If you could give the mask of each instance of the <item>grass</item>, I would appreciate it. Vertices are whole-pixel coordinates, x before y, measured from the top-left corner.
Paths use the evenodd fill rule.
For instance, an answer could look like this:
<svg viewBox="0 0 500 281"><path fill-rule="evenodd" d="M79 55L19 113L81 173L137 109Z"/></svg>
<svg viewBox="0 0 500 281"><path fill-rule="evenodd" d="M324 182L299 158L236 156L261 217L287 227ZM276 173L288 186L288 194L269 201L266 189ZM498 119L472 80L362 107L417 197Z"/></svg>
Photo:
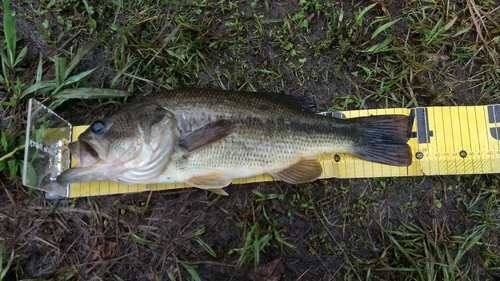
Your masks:
<svg viewBox="0 0 500 281"><path fill-rule="evenodd" d="M27 99L36 97L73 123L87 123L111 110L129 94L138 95L180 87L202 87L257 91L275 91L307 96L315 100L322 110L340 110L368 108L490 104L499 102L500 7L493 1L384 1L372 2L303 0L283 3L268 1L107 1L100 3L89 1L49 1L37 3L10 0L3 2L3 32L0 36L1 71L0 80L1 143L0 150L0 187L6 196L0 198L1 250L0 275L11 279L72 280L269 280L277 276L284 280L487 280L500 278L498 177L493 175L351 180L324 180L297 186L275 183L234 186L229 187L230 198L222 198L196 190L188 190L75 199L71 201L47 202L40 192L23 188L19 182Z"/></svg>
<svg viewBox="0 0 500 281"><path fill-rule="evenodd" d="M380 257L380 262L385 266L380 270L392 272L403 272L412 278L419 280L474 280L471 276L473 272L477 271L477 266L472 255L481 260L488 270L492 259L497 260L496 251L484 246L483 242L493 233L498 233L498 217L483 217L484 213L497 214L498 210L488 210L479 214L472 210L478 199L483 197L492 204L487 204L487 208L493 207L498 200L496 188L482 186L477 197L471 197L470 201L464 202L467 218L475 223L458 233L453 234L448 221L434 218L431 225L420 222L421 226L402 224L395 230L382 229L387 246ZM436 204L435 208L442 208L441 204Z"/></svg>
<svg viewBox="0 0 500 281"><path fill-rule="evenodd" d="M6 280L6 277L9 272L10 269L15 258L14 254L16 253L13 251L10 252L10 256L7 252L6 258L7 256L7 260L5 261L4 262L3 256L5 248L5 243L3 243L0 247L0 253L2 253L2 256L0 256L0 280Z"/></svg>

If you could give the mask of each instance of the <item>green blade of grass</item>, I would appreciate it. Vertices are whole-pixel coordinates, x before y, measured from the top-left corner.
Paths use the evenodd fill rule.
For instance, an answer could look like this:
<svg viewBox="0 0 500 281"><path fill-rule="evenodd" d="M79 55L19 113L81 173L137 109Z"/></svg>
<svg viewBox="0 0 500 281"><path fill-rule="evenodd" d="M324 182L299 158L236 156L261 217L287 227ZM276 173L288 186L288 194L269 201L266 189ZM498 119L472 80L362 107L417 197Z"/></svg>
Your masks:
<svg viewBox="0 0 500 281"><path fill-rule="evenodd" d="M427 257L424 267L425 268L424 272L421 272L422 268L423 267L417 267L418 271L419 274L423 276L424 274L426 275L426 279L424 280L428 280L430 281L435 280L435 272L433 262L433 257L431 252L428 247L427 243L423 243L423 247L425 255L425 257Z"/></svg>
<svg viewBox="0 0 500 281"><path fill-rule="evenodd" d="M292 249L293 249L297 248L293 245L289 243L284 240L283 239L280 234L277 230L274 230L274 236L276 240L280 243L281 249L283 244L284 245Z"/></svg>
<svg viewBox="0 0 500 281"><path fill-rule="evenodd" d="M7 133L6 131L2 131L1 133L1 137L0 141L3 149L4 151L8 151L8 144L7 137Z"/></svg>
<svg viewBox="0 0 500 281"><path fill-rule="evenodd" d="M2 268L1 267L3 267L3 264L0 264L0 268L1 269L0 276L0 280L4 280L4 279L7 274L14 259L14 251L12 251L6 265L5 264L5 268ZM0 262L4 262L2 261L0 260Z"/></svg>
<svg viewBox="0 0 500 281"><path fill-rule="evenodd" d="M468 236L467 236L465 240L459 249L454 260L455 264L459 264L465 254L474 246L479 243L480 239L483 237L485 230L486 232L486 228L484 225L478 227L472 231L472 233Z"/></svg>
<svg viewBox="0 0 500 281"><path fill-rule="evenodd" d="M470 25L469 27L467 27L458 31L454 34L451 37L453 38L461 35L470 31L471 29Z"/></svg>
<svg viewBox="0 0 500 281"><path fill-rule="evenodd" d="M82 99L109 98L126 97L131 95L126 91L109 89L91 88L76 88L74 89L66 89L52 96L57 99L71 99L75 98Z"/></svg>
<svg viewBox="0 0 500 281"><path fill-rule="evenodd" d="M215 258L217 258L217 255L211 246L209 245L198 237L194 237L195 241L199 243L205 250L208 253Z"/></svg>
<svg viewBox="0 0 500 281"><path fill-rule="evenodd" d="M90 42L81 47L77 52L77 53L69 63L66 68L64 75L64 79L66 79L72 71L78 64L85 55L95 46L95 42Z"/></svg>
<svg viewBox="0 0 500 281"><path fill-rule="evenodd" d="M43 72L43 65L42 54L40 53L38 66L37 69L36 79L35 82L38 83L41 81Z"/></svg>
<svg viewBox="0 0 500 281"><path fill-rule="evenodd" d="M27 53L27 49L28 51L27 47L24 47L20 52L17 57L16 57L14 62L14 66L18 64L26 55Z"/></svg>
<svg viewBox="0 0 500 281"><path fill-rule="evenodd" d="M399 49L396 47L388 47L392 40L392 38L390 37L386 37L384 41L369 48L365 50L361 50L361 52L366 53L371 53L375 54L376 53L393 51Z"/></svg>
<svg viewBox="0 0 500 281"><path fill-rule="evenodd" d="M8 272L12 263L14 260L14 251L12 251L10 252L10 256L5 265L4 266L3 254L5 250L5 240L0 247L0 280L6 280L4 279Z"/></svg>
<svg viewBox="0 0 500 281"><path fill-rule="evenodd" d="M188 272L191 276L193 280L197 281L201 281L201 279L194 268L195 267L189 266L181 262L180 263Z"/></svg>
<svg viewBox="0 0 500 281"><path fill-rule="evenodd" d="M55 73L57 85L57 87L62 87L66 77L64 75L66 71L66 58L54 57L50 59L54 62L55 66Z"/></svg>
<svg viewBox="0 0 500 281"><path fill-rule="evenodd" d="M57 86L55 81L41 81L32 85L24 90L21 95L21 98L25 97L25 96L36 92L43 89L50 90L55 89Z"/></svg>
<svg viewBox="0 0 500 281"><path fill-rule="evenodd" d="M78 74L70 77L65 81L64 80L63 86L65 86L79 81L93 72L93 71L98 68L95 68L88 70Z"/></svg>
<svg viewBox="0 0 500 281"><path fill-rule="evenodd" d="M363 16L370 10L378 4L379 3L375 3L370 5L364 9L357 15L356 14L355 20L357 25L361 25L362 23Z"/></svg>
<svg viewBox="0 0 500 281"><path fill-rule="evenodd" d="M445 31L449 30L454 24L458 18L456 15L455 17L454 17L444 26L442 30Z"/></svg>
<svg viewBox="0 0 500 281"><path fill-rule="evenodd" d="M132 236L134 240L138 242L143 244L147 244L151 243L151 241L141 237L134 233L133 232Z"/></svg>
<svg viewBox="0 0 500 281"><path fill-rule="evenodd" d="M25 164L23 160L22 162L21 162L23 166L25 165L27 166L25 178L27 179L27 182L36 182L37 176L34 168L32 164L28 162L26 163Z"/></svg>
<svg viewBox="0 0 500 281"><path fill-rule="evenodd" d="M123 281L125 280L116 274L112 274L113 277L118 281Z"/></svg>
<svg viewBox="0 0 500 281"><path fill-rule="evenodd" d="M25 145L23 144L22 144L17 147L13 149L13 150L6 154L1 157L0 156L0 161L3 161L8 159L8 158L13 156L18 150L23 149L24 149Z"/></svg>
<svg viewBox="0 0 500 281"><path fill-rule="evenodd" d="M0 62L0 64L2 69L2 73L1 77L0 82L3 86L4 84L6 88L9 89L11 84L8 78L7 63L8 59L6 54L2 51L0 51L1 64Z"/></svg>
<svg viewBox="0 0 500 281"><path fill-rule="evenodd" d="M7 54L9 66L12 67L14 66L15 58L16 42L17 38L16 37L15 23L10 9L9 0L4 0L3 2L4 14L3 20L4 26L4 32L5 38L7 45Z"/></svg>
<svg viewBox="0 0 500 281"><path fill-rule="evenodd" d="M238 249L240 256L237 265L240 266L246 262L247 254L248 250L249 251L251 243L253 243L253 234L256 229L256 224L254 224L251 228L247 235L245 239L245 242L243 247Z"/></svg>
<svg viewBox="0 0 500 281"><path fill-rule="evenodd" d="M377 36L377 35L385 30L394 24L398 21L399 21L399 19L395 19L397 20L391 21L389 22L384 24L376 29L372 35L371 38L372 39Z"/></svg>

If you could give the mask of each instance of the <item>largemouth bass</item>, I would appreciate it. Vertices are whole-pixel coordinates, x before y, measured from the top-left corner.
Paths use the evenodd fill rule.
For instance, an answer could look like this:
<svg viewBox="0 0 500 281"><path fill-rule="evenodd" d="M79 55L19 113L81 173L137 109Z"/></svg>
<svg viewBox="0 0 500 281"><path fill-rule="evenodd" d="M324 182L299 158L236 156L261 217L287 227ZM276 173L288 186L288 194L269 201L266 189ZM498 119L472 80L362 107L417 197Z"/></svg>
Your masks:
<svg viewBox="0 0 500 281"><path fill-rule="evenodd" d="M404 115L389 115L339 119L313 114L314 107L300 99L272 93L256 93L214 90L187 89L171 91L146 97L101 120L96 121L74 142L70 144L70 150L80 163L75 167L65 171L57 178L60 183L95 181L117 181L131 184L172 183L187 183L195 187L211 190L224 195L222 188L230 184L233 179L268 174L279 180L294 184L312 181L318 178L323 170L316 156L334 153L348 153L366 160L396 166L409 166L412 160L411 151L408 143L409 117Z"/></svg>

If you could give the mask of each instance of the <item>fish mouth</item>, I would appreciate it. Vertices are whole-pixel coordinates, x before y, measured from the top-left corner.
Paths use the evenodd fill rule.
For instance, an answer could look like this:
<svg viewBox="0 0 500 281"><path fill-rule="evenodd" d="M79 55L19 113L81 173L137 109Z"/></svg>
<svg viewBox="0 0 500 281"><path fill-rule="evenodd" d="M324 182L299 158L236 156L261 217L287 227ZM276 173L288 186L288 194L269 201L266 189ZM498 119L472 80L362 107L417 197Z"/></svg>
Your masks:
<svg viewBox="0 0 500 281"><path fill-rule="evenodd" d="M170 161L177 135L163 138L158 148L152 148L146 145L150 149L145 148L144 151L150 157L143 157L139 156L126 162L122 162L116 159L112 161L99 155L98 151L99 147L95 149L92 142L87 141L80 139L68 145L71 153L78 163L73 167L62 172L57 178L57 182L62 185L81 182L108 181L122 182L128 184L138 184L147 183L159 176Z"/></svg>
<svg viewBox="0 0 500 281"><path fill-rule="evenodd" d="M99 160L99 156L96 150L88 143L82 140L78 140L73 142L68 145L70 151L74 158L76 159L77 163L76 167L88 167L90 166Z"/></svg>
<svg viewBox="0 0 500 281"><path fill-rule="evenodd" d="M130 107L93 124L79 136L78 140L68 145L70 151L78 164L62 172L57 178L58 183L64 185L81 182L89 182L104 181L119 182L127 184L146 184L155 181L161 174L170 162L170 158L176 146L179 135L176 118L171 112L155 104L149 103L137 103Z"/></svg>
<svg viewBox="0 0 500 281"><path fill-rule="evenodd" d="M121 170L119 165L112 165L101 159L96 151L91 144L81 139L77 140L78 141L73 142L68 145L70 152L77 162L75 166L62 172L57 178L57 182L62 185L64 185L76 182L86 182L107 179L109 178L109 174Z"/></svg>

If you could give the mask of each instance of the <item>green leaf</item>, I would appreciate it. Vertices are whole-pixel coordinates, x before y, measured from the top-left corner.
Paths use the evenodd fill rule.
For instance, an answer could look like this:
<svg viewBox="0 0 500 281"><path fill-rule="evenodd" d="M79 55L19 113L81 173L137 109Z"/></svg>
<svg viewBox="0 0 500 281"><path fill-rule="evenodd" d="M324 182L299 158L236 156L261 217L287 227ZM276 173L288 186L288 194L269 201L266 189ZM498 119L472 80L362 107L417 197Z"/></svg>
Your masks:
<svg viewBox="0 0 500 281"><path fill-rule="evenodd" d="M184 62L184 58L180 55L173 51L169 49L166 50L169 55L178 59L179 61Z"/></svg>
<svg viewBox="0 0 500 281"><path fill-rule="evenodd" d="M124 279L119 276L115 274L112 274L114 278L118 281L124 281Z"/></svg>
<svg viewBox="0 0 500 281"><path fill-rule="evenodd" d="M36 178L37 178L35 170L32 164L28 162L21 161L21 162L23 166L26 165L26 175L23 174L23 178L25 178L27 183L37 184L36 183ZM23 170L24 172L24 169ZM24 184L24 181L23 182Z"/></svg>
<svg viewBox="0 0 500 281"><path fill-rule="evenodd" d="M15 60L16 40L17 42L16 34L14 18L13 17L10 9L9 0L4 0L3 3L4 10L3 13L4 34L7 45L7 51L9 67L13 68Z"/></svg>
<svg viewBox="0 0 500 281"><path fill-rule="evenodd" d="M14 97L18 98L21 95L22 89L24 85L21 81L19 77L16 77L16 83L14 89L13 87L14 93Z"/></svg>
<svg viewBox="0 0 500 281"><path fill-rule="evenodd" d="M191 276L193 280L197 281L201 281L201 279L194 268L195 267L189 266L181 262L180 263L188 272Z"/></svg>
<svg viewBox="0 0 500 281"><path fill-rule="evenodd" d="M130 96L130 93L126 91L109 89L91 88L77 88L73 89L66 89L52 96L58 99L71 99L73 98L82 99L109 98L125 97Z"/></svg>
<svg viewBox="0 0 500 281"><path fill-rule="evenodd" d="M59 106L64 102L67 100L64 99L58 99L53 101L49 104L48 108L52 110L53 110Z"/></svg>
<svg viewBox="0 0 500 281"><path fill-rule="evenodd" d="M4 262L2 257L0 255L0 280L6 280L4 279L8 272L14 259L14 251L11 251L10 257L4 267ZM0 248L0 253L2 253L3 255L5 248L5 241Z"/></svg>
<svg viewBox="0 0 500 281"><path fill-rule="evenodd" d="M0 51L0 56L1 60L0 62L2 70L2 79L1 84L6 86L4 87L7 88L8 92L10 89L10 83L8 78L7 63L8 60L5 53L2 51Z"/></svg>
<svg viewBox="0 0 500 281"><path fill-rule="evenodd" d="M79 81L93 72L96 68L94 68L89 70L88 70L78 74L70 77L65 81L64 80L63 86L65 86Z"/></svg>
<svg viewBox="0 0 500 281"><path fill-rule="evenodd" d="M470 31L471 29L470 25L469 27L467 27L463 29L460 30L451 36L453 38L461 35Z"/></svg>
<svg viewBox="0 0 500 281"><path fill-rule="evenodd" d="M18 163L16 159L10 159L12 160L8 160L7 162L9 169L10 174L9 179L13 180L17 174L18 170Z"/></svg>
<svg viewBox="0 0 500 281"><path fill-rule="evenodd" d="M76 67L81 60L95 45L95 43L93 42L89 42L79 49L76 54L67 66L66 70L64 74L64 79L66 79L74 68Z"/></svg>
<svg viewBox="0 0 500 281"><path fill-rule="evenodd" d="M25 148L25 144L22 144L20 145L4 155L0 156L0 161L3 161L13 156L17 151Z"/></svg>
<svg viewBox="0 0 500 281"><path fill-rule="evenodd" d="M89 15L93 15L94 13L94 8L88 4L89 3L85 0L83 0L83 2L85 6L86 10Z"/></svg>
<svg viewBox="0 0 500 281"><path fill-rule="evenodd" d="M49 27L49 23L48 19L46 19L42 22L42 26L46 29L50 28Z"/></svg>
<svg viewBox="0 0 500 281"><path fill-rule="evenodd" d="M195 241L199 243L205 250L208 253L215 258L217 258L217 255L211 246L209 245L201 239L198 237L194 237Z"/></svg>
<svg viewBox="0 0 500 281"><path fill-rule="evenodd" d="M22 98L29 94L36 92L42 89L46 89L51 90L56 88L57 86L55 81L42 81L34 84L29 87L22 92L21 97Z"/></svg>
<svg viewBox="0 0 500 281"><path fill-rule="evenodd" d="M17 56L15 60L14 65L16 65L26 56L27 50L28 50L26 46L25 46Z"/></svg>
<svg viewBox="0 0 500 281"><path fill-rule="evenodd" d="M41 81L43 72L43 66L42 53L40 53L38 66L37 69L36 79L35 82L38 83Z"/></svg>
<svg viewBox="0 0 500 281"><path fill-rule="evenodd" d="M459 18L456 16L452 18L451 21L446 24L443 28L444 31L446 31L450 29L456 21Z"/></svg>
<svg viewBox="0 0 500 281"><path fill-rule="evenodd" d="M11 97L11 101L8 101L2 102L2 106L15 107L17 106L17 104L14 100L13 102Z"/></svg>
<svg viewBox="0 0 500 281"><path fill-rule="evenodd" d="M4 152L7 153L8 149L7 133L6 131L2 131L1 138L1 144Z"/></svg>
<svg viewBox="0 0 500 281"><path fill-rule="evenodd" d="M65 80L66 76L65 77L66 67L66 58L54 57L50 59L54 62L55 66L55 72L57 85L58 87L62 86Z"/></svg>
<svg viewBox="0 0 500 281"><path fill-rule="evenodd" d="M372 39L376 36L381 32L388 28L398 21L400 20L398 19L395 20L387 23L386 23L376 29L372 35L371 38Z"/></svg>
<svg viewBox="0 0 500 281"><path fill-rule="evenodd" d="M387 37L384 41L369 48L365 50L363 50L360 52L367 53L373 53L386 52L396 50L399 48L395 47L388 47L389 43L392 41L390 37Z"/></svg>
<svg viewBox="0 0 500 281"><path fill-rule="evenodd" d="M135 240L140 243L142 243L146 244L151 243L151 241L143 238L139 236L134 233L132 235L134 239Z"/></svg>
<svg viewBox="0 0 500 281"><path fill-rule="evenodd" d="M357 25L361 25L362 24L362 20L364 15L365 14L379 3L375 3L370 5L364 9L357 15L356 14L355 20Z"/></svg>

